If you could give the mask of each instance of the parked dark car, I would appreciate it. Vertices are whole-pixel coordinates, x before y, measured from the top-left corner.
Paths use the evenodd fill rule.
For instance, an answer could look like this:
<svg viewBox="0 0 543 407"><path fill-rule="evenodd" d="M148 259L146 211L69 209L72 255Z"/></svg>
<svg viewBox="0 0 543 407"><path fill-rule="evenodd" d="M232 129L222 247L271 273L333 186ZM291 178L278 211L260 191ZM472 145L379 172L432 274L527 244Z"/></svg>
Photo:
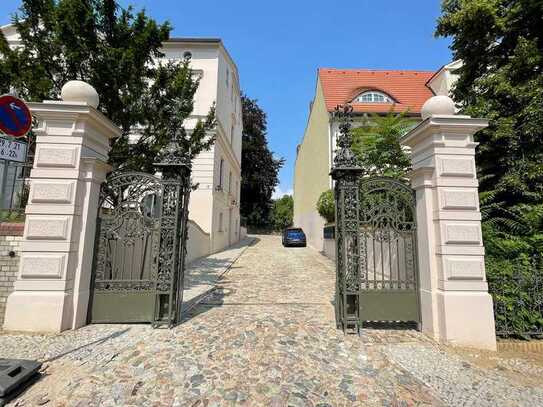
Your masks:
<svg viewBox="0 0 543 407"><path fill-rule="evenodd" d="M282 242L283 246L287 247L291 246L295 246L306 247L306 236L301 228L288 228L283 231Z"/></svg>

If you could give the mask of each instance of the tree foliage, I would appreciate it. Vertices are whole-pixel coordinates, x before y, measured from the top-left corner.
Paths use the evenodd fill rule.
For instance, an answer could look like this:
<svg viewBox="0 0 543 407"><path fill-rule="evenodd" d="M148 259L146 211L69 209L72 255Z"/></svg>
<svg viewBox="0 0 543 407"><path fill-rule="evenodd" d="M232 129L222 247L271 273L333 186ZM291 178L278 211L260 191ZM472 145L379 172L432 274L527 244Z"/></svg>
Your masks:
<svg viewBox="0 0 543 407"><path fill-rule="evenodd" d="M294 203L292 195L285 195L278 199L274 200L272 207L271 216L271 222L274 230L280 231L292 225L293 223L293 209Z"/></svg>
<svg viewBox="0 0 543 407"><path fill-rule="evenodd" d="M492 202L503 202L506 207L525 202L533 203L542 199L543 163L543 146L541 142L543 134L543 2L536 0L509 1L503 0L490 0L452 1L444 2L443 15L438 22L437 34L452 37L454 57L463 61L463 65L458 72L460 76L454 91L454 99L462 105L464 112L476 117L485 117L491 120L489 128L479 132L476 137L480 143L477 159L481 191L494 191Z"/></svg>
<svg viewBox="0 0 543 407"><path fill-rule="evenodd" d="M385 116L374 114L369 117L364 117L359 127L351 129L353 139L352 148L363 170L362 176L385 176L405 180L411 166L409 154L400 144L400 138L405 134L415 125L415 121L406 117L406 113L395 114L392 110ZM335 222L335 199L332 189L321 194L316 204L317 211L328 223Z"/></svg>
<svg viewBox="0 0 543 407"><path fill-rule="evenodd" d="M454 57L464 62L458 72L459 78L452 95L465 114L491 119L489 127L477 133L476 138L480 144L477 153L477 161L484 237L487 256L487 270L490 280L505 273L511 278L520 271L542 272L543 204L543 2L539 0L446 0L443 4L443 13L438 22L436 35L451 37ZM519 313L517 317L525 322L530 318ZM539 313L539 328L543 330L543 319ZM523 327L523 322L518 320L515 325Z"/></svg>
<svg viewBox="0 0 543 407"><path fill-rule="evenodd" d="M158 65L155 71L153 79L143 100L147 113L143 123L137 124L141 129L139 142L134 145L129 145L126 153L132 156L131 163L133 167L153 172L153 162L165 144L172 139L178 140L179 145L192 161L200 152L209 150L215 140L215 135L211 133L216 123L214 106L212 106L206 119L197 122L194 129L186 130L183 122L191 115L194 105L194 96L199 84L199 80L193 78L190 66L190 59L186 58L180 63L171 62ZM117 161L123 160L121 155ZM122 153L118 147L117 153Z"/></svg>
<svg viewBox="0 0 543 407"><path fill-rule="evenodd" d="M20 8L13 18L13 22L21 38L21 47L11 51L4 36L0 32L0 92L7 92L11 87L17 90L20 96L29 101L58 99L63 85L70 80L83 80L95 87L100 97L99 109L123 130L123 135L114 141L110 159L115 167L125 167L144 170L155 160L156 154L168 140L168 132L175 130L179 136L185 136L181 145L193 154L210 146L205 133L214 126L213 108L207 119L197 127L192 135L185 134L182 125L184 119L191 113L194 94L198 86L198 80L194 79L187 59L177 64L156 62L165 56L160 51L163 42L168 39L171 28L170 23L158 24L142 11L135 12L131 7L123 9L113 0L23 0ZM129 134L136 129L143 137L129 144Z"/></svg>
<svg viewBox="0 0 543 407"><path fill-rule="evenodd" d="M269 225L269 219L272 202L272 194L278 184L278 173L284 162L284 159L275 159L268 146L266 138L267 132L266 114L259 106L257 101L242 94L242 114L243 124L242 147L242 168L241 201L240 211L247 224L253 226L265 226Z"/></svg>
<svg viewBox="0 0 543 407"><path fill-rule="evenodd" d="M324 218L329 224L335 221L335 199L333 190L327 190L320 195L316 205L316 208L320 216Z"/></svg>
<svg viewBox="0 0 543 407"><path fill-rule="evenodd" d="M400 138L409 130L414 126L414 121L406 117L405 113L398 114L391 111L385 116L380 116L376 114L364 118L361 126L352 129L353 139L353 151L357 156L366 176L386 176L400 179L404 179L410 167L410 159L408 154L400 143Z"/></svg>

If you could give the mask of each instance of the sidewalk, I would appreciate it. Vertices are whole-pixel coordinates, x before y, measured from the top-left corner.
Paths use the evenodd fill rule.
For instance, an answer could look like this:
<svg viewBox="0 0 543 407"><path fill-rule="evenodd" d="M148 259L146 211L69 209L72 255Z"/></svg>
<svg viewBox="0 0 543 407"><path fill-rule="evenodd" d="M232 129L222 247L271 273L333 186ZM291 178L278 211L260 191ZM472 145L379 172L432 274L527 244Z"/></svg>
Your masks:
<svg viewBox="0 0 543 407"><path fill-rule="evenodd" d="M185 270L185 274L182 313L186 313L212 293L219 278L228 271L231 266L255 240L253 237L246 237L239 242L231 246L225 250L196 260L189 264Z"/></svg>

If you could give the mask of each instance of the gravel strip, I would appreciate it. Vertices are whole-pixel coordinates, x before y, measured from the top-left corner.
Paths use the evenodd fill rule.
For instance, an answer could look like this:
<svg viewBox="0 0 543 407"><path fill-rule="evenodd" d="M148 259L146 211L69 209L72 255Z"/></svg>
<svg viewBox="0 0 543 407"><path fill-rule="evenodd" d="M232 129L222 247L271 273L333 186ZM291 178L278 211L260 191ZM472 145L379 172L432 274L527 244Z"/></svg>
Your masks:
<svg viewBox="0 0 543 407"><path fill-rule="evenodd" d="M399 365L426 385L432 388L440 399L452 406L543 406L543 377L540 385L519 385L497 369L481 369L467 362L455 354L442 349L435 345L423 344L395 344L384 347L383 351L390 361Z"/></svg>

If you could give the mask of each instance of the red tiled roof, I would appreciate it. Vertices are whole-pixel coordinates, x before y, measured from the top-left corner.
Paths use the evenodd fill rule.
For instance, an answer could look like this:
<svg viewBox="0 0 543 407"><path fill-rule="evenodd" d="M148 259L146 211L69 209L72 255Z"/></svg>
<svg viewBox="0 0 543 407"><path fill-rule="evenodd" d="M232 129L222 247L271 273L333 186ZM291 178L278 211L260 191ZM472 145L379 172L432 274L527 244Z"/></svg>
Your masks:
<svg viewBox="0 0 543 407"><path fill-rule="evenodd" d="M426 71L380 70L319 68L318 73L322 86L327 110L332 112L338 104L350 103L357 96L365 90L377 90L387 94L395 100L394 112L402 112L408 109L410 113L419 114L422 106L427 99L433 96L432 91L425 85L435 72ZM360 103L352 103L355 112L387 113L391 108L391 104L379 103L364 104Z"/></svg>

